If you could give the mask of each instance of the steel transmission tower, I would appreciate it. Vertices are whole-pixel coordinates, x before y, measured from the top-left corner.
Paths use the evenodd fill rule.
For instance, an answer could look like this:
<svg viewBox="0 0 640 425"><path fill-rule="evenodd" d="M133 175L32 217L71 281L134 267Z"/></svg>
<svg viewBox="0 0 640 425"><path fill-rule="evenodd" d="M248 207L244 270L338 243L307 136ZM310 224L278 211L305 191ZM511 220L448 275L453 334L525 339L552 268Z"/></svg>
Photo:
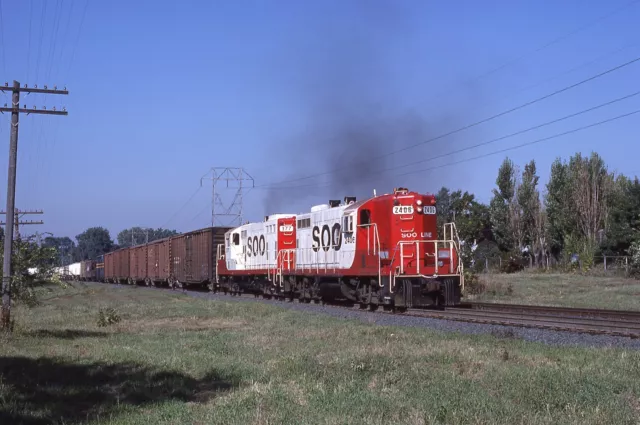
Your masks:
<svg viewBox="0 0 640 425"><path fill-rule="evenodd" d="M212 215L211 222L213 227L220 226L241 225L243 220L243 196L245 190L254 188L254 179L242 168L220 167L214 167L200 179L200 184L202 185L204 180L212 180ZM231 203L227 207L224 202L221 195L222 190L235 189L235 194Z"/></svg>

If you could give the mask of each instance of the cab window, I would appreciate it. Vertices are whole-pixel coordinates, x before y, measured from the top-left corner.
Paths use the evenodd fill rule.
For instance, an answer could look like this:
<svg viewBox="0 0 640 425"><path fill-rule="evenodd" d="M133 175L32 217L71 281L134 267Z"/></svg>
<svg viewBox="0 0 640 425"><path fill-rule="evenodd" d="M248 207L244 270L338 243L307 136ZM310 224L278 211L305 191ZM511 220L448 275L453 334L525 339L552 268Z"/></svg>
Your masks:
<svg viewBox="0 0 640 425"><path fill-rule="evenodd" d="M233 245L239 245L239 234L235 233L233 235Z"/></svg>
<svg viewBox="0 0 640 425"><path fill-rule="evenodd" d="M360 211L360 225L369 225L371 224L370 211L371 210L365 209L364 209Z"/></svg>

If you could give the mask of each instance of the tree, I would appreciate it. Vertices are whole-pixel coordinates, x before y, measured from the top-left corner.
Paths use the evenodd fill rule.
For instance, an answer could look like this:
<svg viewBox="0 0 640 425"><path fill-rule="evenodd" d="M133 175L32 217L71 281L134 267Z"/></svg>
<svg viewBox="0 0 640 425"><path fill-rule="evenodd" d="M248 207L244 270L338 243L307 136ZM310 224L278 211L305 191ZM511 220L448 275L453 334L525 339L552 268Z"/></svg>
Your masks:
<svg viewBox="0 0 640 425"><path fill-rule="evenodd" d="M474 254L472 248L474 246L481 246L483 241L487 241L492 239L490 217L489 210L487 206L476 201L474 195L467 192L457 191L450 193L446 187L442 187L436 196L438 220L439 230L446 222L455 222L462 245L462 257L469 266L473 261Z"/></svg>
<svg viewBox="0 0 640 425"><path fill-rule="evenodd" d="M177 235L178 231L159 228L158 229L135 227L134 227L120 231L117 237L118 245L122 247L129 247L133 245L143 244L143 243L165 238L170 236Z"/></svg>
<svg viewBox="0 0 640 425"><path fill-rule="evenodd" d="M609 213L606 236L600 247L604 254L608 254L625 255L633 242L640 240L640 182L637 177L633 181L621 174L615 181L609 202Z"/></svg>
<svg viewBox="0 0 640 425"><path fill-rule="evenodd" d="M539 178L536 173L536 165L534 159L530 163L526 164L522 176L522 180L517 189L517 200L518 206L521 211L520 225L522 230L522 237L524 245L531 247L535 241L536 235L536 223L538 220L540 212L540 195L537 187Z"/></svg>
<svg viewBox="0 0 640 425"><path fill-rule="evenodd" d="M11 258L11 295L12 301L6 310L3 305L2 318L2 327L6 330L11 331L13 327L10 314L11 306L12 302L22 302L28 306L32 306L38 303L36 288L44 282L48 282L61 283L54 276L53 270L57 253L55 248L37 245L35 236L31 236L26 238L19 238L13 241L13 250ZM0 256L4 255L4 246L0 243ZM3 273L3 265L0 263L0 273Z"/></svg>
<svg viewBox="0 0 640 425"><path fill-rule="evenodd" d="M515 200L516 181L515 168L513 162L506 157L499 169L496 181L497 189L493 189L493 197L489 205L492 230L495 239L502 251L513 251L515 247L514 234L514 217L513 204Z"/></svg>
<svg viewBox="0 0 640 425"><path fill-rule="evenodd" d="M464 193L460 190L450 193L446 187L442 187L436 196L436 201L438 218L438 229L442 228L444 223L455 222L458 233L461 240L471 243L475 240L479 242L484 239L491 238L490 219L489 210L487 206L476 201L475 195L465 191Z"/></svg>
<svg viewBox="0 0 640 425"><path fill-rule="evenodd" d="M571 213L576 218L579 244L576 248L591 261L600 240L599 235L601 230L606 232L606 225L608 218L610 201L613 190L613 177L608 171L602 158L594 152L589 158L583 157L579 153L570 158L568 166L569 174L569 198L571 202Z"/></svg>
<svg viewBox="0 0 640 425"><path fill-rule="evenodd" d="M438 231L442 230L445 223L454 221L453 218L453 213L451 209L451 195L449 189L445 187L442 187L435 196L436 200L437 212L437 225Z"/></svg>
<svg viewBox="0 0 640 425"><path fill-rule="evenodd" d="M48 236L43 240L42 245L43 247L54 248L58 255L58 262L64 265L72 263L77 258L75 258L77 254L76 250L76 246L72 239L68 237L56 237Z"/></svg>
<svg viewBox="0 0 640 425"><path fill-rule="evenodd" d="M84 260L93 259L110 251L113 246L113 241L112 241L108 230L102 227L93 227L88 229L84 232L76 236L77 244L77 260Z"/></svg>
<svg viewBox="0 0 640 425"><path fill-rule="evenodd" d="M571 213L568 200L569 193L568 170L559 157L552 164L549 180L546 186L547 192L545 199L545 205L547 220L546 228L549 239L549 250L557 259L565 248L565 240L570 233L575 229L574 219Z"/></svg>

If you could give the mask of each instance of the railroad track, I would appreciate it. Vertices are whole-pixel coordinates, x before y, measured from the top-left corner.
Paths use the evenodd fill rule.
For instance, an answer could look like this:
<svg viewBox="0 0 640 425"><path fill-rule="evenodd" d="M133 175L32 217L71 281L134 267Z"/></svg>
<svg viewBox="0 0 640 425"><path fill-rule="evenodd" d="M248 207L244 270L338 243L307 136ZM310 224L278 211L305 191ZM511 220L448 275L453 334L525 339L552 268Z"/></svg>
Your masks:
<svg viewBox="0 0 640 425"><path fill-rule="evenodd" d="M629 317L628 312L621 312L601 310L597 311L606 317L594 317L592 312L590 317L580 317L579 314L585 314L584 309L575 311L571 309L548 309L544 307L535 308L531 305L532 309L510 310L498 307L493 311L489 307L477 308L452 308L442 311L409 310L405 313L412 316L433 318L466 322L507 326L545 329L592 334L601 334L634 338L640 338L640 318Z"/></svg>
<svg viewBox="0 0 640 425"><path fill-rule="evenodd" d="M575 308L489 303L472 303L464 303L459 307L436 310L410 309L399 313L378 310L373 314L386 314L427 318L474 323L514 327L533 328L580 333L608 335L635 338L640 338L640 312L628 311ZM331 303L326 305L334 307L359 310L358 305L352 306ZM226 295L232 297L244 297L257 298L253 294ZM193 288L186 290L200 292L210 292ZM155 288L170 291L172 290L168 288ZM280 302L289 302L284 299Z"/></svg>
<svg viewBox="0 0 640 425"><path fill-rule="evenodd" d="M640 311L610 310L601 309L581 308L563 307L547 306L514 304L492 303L470 302L461 304L461 308L470 308L474 310L519 312L529 314L539 314L541 313L561 316L582 317L622 319L640 321Z"/></svg>
<svg viewBox="0 0 640 425"><path fill-rule="evenodd" d="M640 312L611 310L556 307L509 304L485 303L464 303L460 307L437 310L409 309L401 313L394 313L381 310L375 312L382 314L396 314L409 316L504 326L546 329L570 332L640 338ZM354 309L360 309L357 305L350 307L338 304L329 304L335 307Z"/></svg>

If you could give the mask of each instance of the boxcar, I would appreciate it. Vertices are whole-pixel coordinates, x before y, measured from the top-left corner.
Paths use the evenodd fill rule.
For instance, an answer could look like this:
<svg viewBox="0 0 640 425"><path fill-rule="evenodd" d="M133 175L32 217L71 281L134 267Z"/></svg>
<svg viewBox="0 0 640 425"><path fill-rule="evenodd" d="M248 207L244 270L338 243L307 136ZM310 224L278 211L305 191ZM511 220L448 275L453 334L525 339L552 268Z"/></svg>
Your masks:
<svg viewBox="0 0 640 425"><path fill-rule="evenodd" d="M105 270L104 259L104 255L103 255L96 257L95 268L95 281L100 282L104 282L105 280Z"/></svg>
<svg viewBox="0 0 640 425"><path fill-rule="evenodd" d="M169 238L158 240L148 243L147 260L147 276L146 285L155 285L163 283L168 283L171 269L171 239Z"/></svg>
<svg viewBox="0 0 640 425"><path fill-rule="evenodd" d="M231 228L228 227L210 227L171 237L170 243L171 255L171 275L169 279L169 284L180 287L194 285L205 285L213 281L215 277L216 258L216 250L217 244L224 243L224 233Z"/></svg>
<svg viewBox="0 0 640 425"><path fill-rule="evenodd" d="M115 252L111 252L104 254L104 278L105 282L114 283L116 278L115 268L115 264L116 260Z"/></svg>
<svg viewBox="0 0 640 425"><path fill-rule="evenodd" d="M128 249L129 253L129 271L130 269L128 283L133 284L146 281L147 275L147 245L138 245L140 246L135 246Z"/></svg>
<svg viewBox="0 0 640 425"><path fill-rule="evenodd" d="M123 248L118 250L113 253L115 257L114 266L114 281L117 283L127 283L129 279L130 275L130 265L129 248Z"/></svg>
<svg viewBox="0 0 640 425"><path fill-rule="evenodd" d="M95 266L96 262L92 260L81 260L80 277L80 281L93 281L95 278Z"/></svg>

